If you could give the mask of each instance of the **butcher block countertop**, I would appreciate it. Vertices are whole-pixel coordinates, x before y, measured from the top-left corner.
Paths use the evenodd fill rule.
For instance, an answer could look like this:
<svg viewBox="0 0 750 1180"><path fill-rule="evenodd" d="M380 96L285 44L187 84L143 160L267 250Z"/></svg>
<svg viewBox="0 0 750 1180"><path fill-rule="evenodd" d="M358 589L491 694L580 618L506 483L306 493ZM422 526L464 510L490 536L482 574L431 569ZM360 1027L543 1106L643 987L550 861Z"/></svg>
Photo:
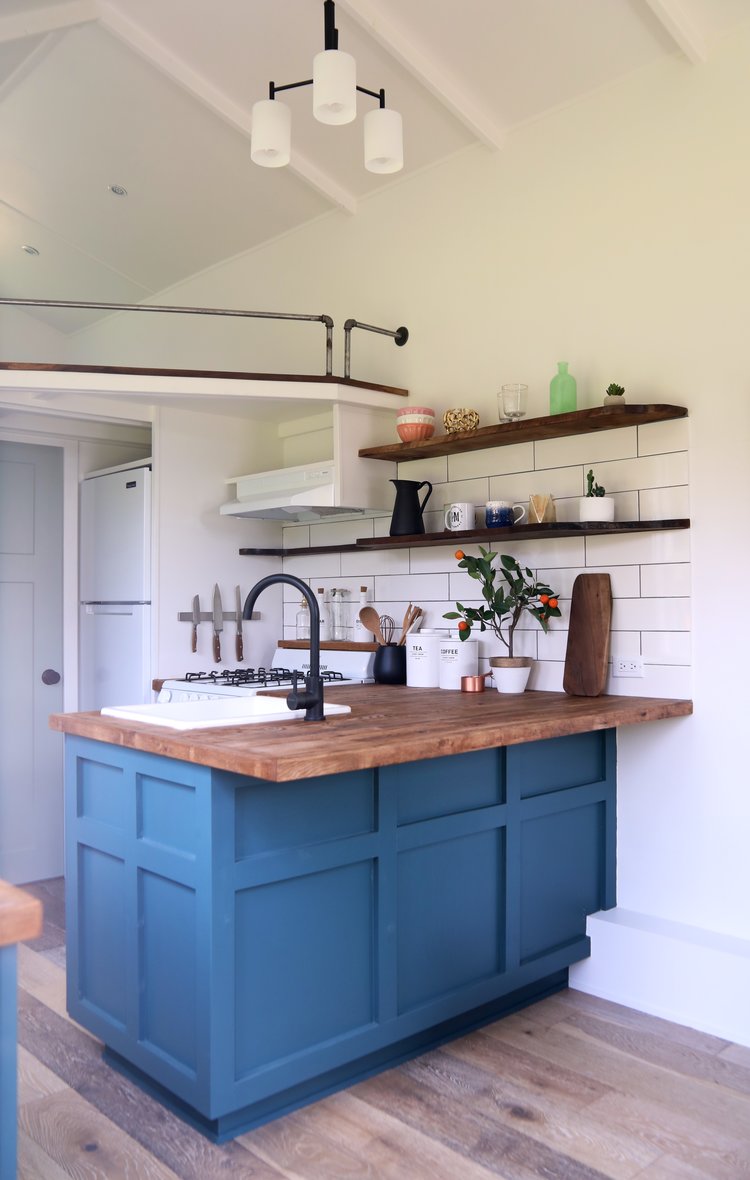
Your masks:
<svg viewBox="0 0 750 1180"><path fill-rule="evenodd" d="M382 685L348 685L326 688L326 701L351 705L351 713L316 722L294 721L181 731L89 713L52 714L50 727L73 735L271 781L287 781L449 755L692 714L691 700L615 696L575 697L563 693L531 691L509 696L490 690L478 694Z"/></svg>
<svg viewBox="0 0 750 1180"><path fill-rule="evenodd" d="M42 923L42 906L39 900L22 890L0 879L0 947L35 938L41 933Z"/></svg>

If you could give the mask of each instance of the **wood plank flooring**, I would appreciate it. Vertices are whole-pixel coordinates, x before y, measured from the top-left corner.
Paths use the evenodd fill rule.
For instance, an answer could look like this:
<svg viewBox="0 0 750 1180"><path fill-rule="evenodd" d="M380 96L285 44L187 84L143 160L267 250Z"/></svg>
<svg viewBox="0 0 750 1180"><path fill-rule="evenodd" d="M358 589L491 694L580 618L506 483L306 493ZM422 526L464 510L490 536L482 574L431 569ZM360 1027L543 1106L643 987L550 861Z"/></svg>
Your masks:
<svg viewBox="0 0 750 1180"><path fill-rule="evenodd" d="M66 1017L64 987L64 916L62 880L27 886L45 905L45 928L40 938L19 950L19 1180L235 1180L568 1180L737 1180L750 1179L750 1049L579 993L567 990L419 1058L244 1135L227 1145L215 1146L102 1062L100 1043Z"/></svg>

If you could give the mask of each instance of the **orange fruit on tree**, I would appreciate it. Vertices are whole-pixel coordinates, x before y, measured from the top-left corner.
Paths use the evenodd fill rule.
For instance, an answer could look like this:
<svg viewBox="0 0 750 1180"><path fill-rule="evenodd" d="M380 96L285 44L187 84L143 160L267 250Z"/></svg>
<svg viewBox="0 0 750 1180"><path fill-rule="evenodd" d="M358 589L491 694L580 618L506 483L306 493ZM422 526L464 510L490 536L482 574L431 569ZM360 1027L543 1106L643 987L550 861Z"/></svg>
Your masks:
<svg viewBox="0 0 750 1180"><path fill-rule="evenodd" d="M541 594L540 597L540 602L545 605L550 601L549 596L550 595L545 594Z"/></svg>
<svg viewBox="0 0 750 1180"><path fill-rule="evenodd" d="M465 620L461 620L458 624L458 631L465 631L469 629L469 624Z"/></svg>
<svg viewBox="0 0 750 1180"><path fill-rule="evenodd" d="M554 609L558 606L558 599L556 598L550 598L548 602L549 606Z"/></svg>
<svg viewBox="0 0 750 1180"><path fill-rule="evenodd" d="M463 550L460 549L456 551L454 555L457 560L462 560L465 556L465 554Z"/></svg>

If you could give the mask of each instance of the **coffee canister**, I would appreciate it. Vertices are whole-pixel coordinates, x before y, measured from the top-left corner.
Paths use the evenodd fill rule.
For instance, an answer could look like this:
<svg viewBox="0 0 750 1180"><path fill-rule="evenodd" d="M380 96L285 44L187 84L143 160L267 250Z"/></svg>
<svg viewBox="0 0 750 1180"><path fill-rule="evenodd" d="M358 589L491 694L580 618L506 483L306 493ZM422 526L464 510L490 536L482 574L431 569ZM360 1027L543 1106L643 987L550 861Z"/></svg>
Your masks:
<svg viewBox="0 0 750 1180"><path fill-rule="evenodd" d="M462 641L456 637L449 637L440 641L438 656L438 684L441 689L461 690L461 677L476 675L478 671L478 641L474 639Z"/></svg>
<svg viewBox="0 0 750 1180"><path fill-rule="evenodd" d="M446 639L449 633L447 629L424 628L417 632L406 636L406 685L413 687L439 687L439 647L442 640Z"/></svg>

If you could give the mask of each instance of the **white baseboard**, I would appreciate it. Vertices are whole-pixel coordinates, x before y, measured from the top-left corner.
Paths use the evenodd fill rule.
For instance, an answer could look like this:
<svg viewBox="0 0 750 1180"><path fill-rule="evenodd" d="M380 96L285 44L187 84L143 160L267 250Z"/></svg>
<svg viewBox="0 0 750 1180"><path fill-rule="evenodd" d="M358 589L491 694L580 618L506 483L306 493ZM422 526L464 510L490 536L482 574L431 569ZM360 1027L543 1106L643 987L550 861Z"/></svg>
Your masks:
<svg viewBox="0 0 750 1180"><path fill-rule="evenodd" d="M570 986L577 989L750 1047L750 941L740 939L631 911L617 908L595 914L588 919L587 931L591 938L592 956L570 968Z"/></svg>

